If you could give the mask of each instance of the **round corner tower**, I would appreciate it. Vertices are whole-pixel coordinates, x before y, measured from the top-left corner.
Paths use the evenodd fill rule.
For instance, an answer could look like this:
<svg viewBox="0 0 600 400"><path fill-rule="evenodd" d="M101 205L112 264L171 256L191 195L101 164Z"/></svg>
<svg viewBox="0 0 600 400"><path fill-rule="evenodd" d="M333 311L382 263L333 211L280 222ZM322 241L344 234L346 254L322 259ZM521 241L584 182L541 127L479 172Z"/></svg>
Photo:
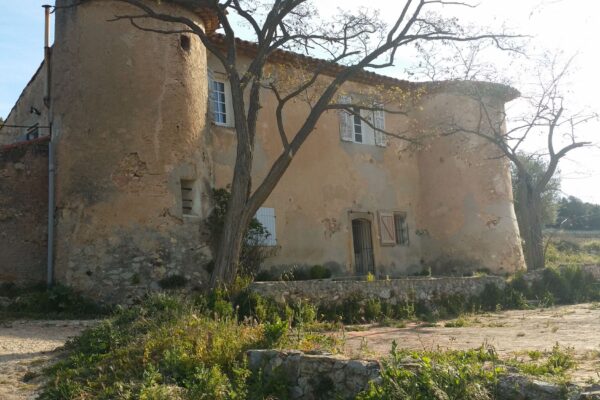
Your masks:
<svg viewBox="0 0 600 400"><path fill-rule="evenodd" d="M423 261L438 274L461 274L484 270L497 274L511 274L525 267L513 201L510 170L510 163L496 146L487 139L465 131L485 128L485 122L481 125L478 117L489 118L493 127L504 130L504 104L519 95L514 89L496 84L467 82L446 82L422 98L420 115L426 129L452 129L457 133L434 138L419 155L420 191L419 233L422 237ZM470 95L474 90L479 96Z"/></svg>
<svg viewBox="0 0 600 400"><path fill-rule="evenodd" d="M182 275L196 285L207 278L203 266L209 256L200 244L200 220L206 215L211 176L205 138L208 93L206 50L196 35L184 33L166 34L145 31L137 28L128 20L114 17L143 14L136 7L114 0L91 0L74 7L74 0L57 0L55 40L52 56L52 96L53 140L56 151L56 239L55 275L57 280L101 299L124 300L127 294L153 285L169 275ZM186 17L204 28L207 24L201 14L187 6L185 0L147 3L161 13ZM156 30L182 30L182 26L145 18L136 20L136 24Z"/></svg>

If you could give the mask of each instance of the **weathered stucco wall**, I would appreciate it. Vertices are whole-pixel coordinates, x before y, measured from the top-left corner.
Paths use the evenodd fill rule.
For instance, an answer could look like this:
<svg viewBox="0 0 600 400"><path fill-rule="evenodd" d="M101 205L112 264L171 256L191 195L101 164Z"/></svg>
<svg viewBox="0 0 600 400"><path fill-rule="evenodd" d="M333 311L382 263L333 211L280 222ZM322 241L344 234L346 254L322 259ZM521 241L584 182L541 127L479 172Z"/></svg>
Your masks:
<svg viewBox="0 0 600 400"><path fill-rule="evenodd" d="M430 140L417 159L420 173L420 200L418 229L421 236L424 260L437 274L454 273L485 269L497 274L508 274L524 268L524 262L513 204L509 163L487 139L460 132L455 134ZM449 131L456 128L476 129L480 113L480 103L461 93L459 87L453 92L451 87L447 92L424 97L419 119L425 131ZM504 105L497 99L488 101L488 109L495 124L502 126Z"/></svg>
<svg viewBox="0 0 600 400"><path fill-rule="evenodd" d="M47 232L48 186L48 147L47 140L39 139L37 141L2 147L0 145L0 283L9 282L20 284L33 284L45 281L47 244L46 237Z"/></svg>
<svg viewBox="0 0 600 400"><path fill-rule="evenodd" d="M56 280L86 291L89 295L115 301L157 285L158 280L170 275L185 275L193 286L204 284L208 275L204 268L211 258L202 222L211 211L210 189L225 187L231 182L236 142L234 129L207 124L208 100L207 66L217 76L224 71L194 35L166 35L139 30L125 20L110 21L114 16L136 13L136 8L114 0L96 0L73 7L59 7L56 11L55 42L52 59L52 103L48 115L43 100L45 76L41 71L31 80L7 121L24 125L47 125L46 116L52 123L57 162L56 225ZM370 220L376 275L393 277L415 273L433 265L436 274L450 274L486 268L495 273L509 273L524 266L512 203L508 165L503 159L489 159L498 154L484 141L460 134L431 141L420 153L406 151L406 143L392 138L386 147L341 141L338 112L325 113L264 206L276 209L277 255L267 260L267 267L286 269L295 265L326 265L337 275L357 275L352 238L352 217ZM417 135L416 125L425 130L450 118L469 124L479 112L472 102L448 89L424 97L407 115L386 114L386 130ZM282 149L274 117L276 100L267 90L262 95L254 160L254 184L259 184ZM379 214L382 210L406 213L410 245L381 245ZM310 109L300 100L285 110L284 119L289 135L303 123ZM183 15L202 24L201 17L169 1L155 4L162 12ZM341 91L365 96L381 88L350 82ZM191 213L185 213L182 204L182 183L192 191ZM19 132L2 130L0 141L13 141ZM142 23L149 28L167 28L161 22L149 20ZM57 6L72 6L75 0L57 0ZM242 58L240 64L247 64L250 58Z"/></svg>
<svg viewBox="0 0 600 400"><path fill-rule="evenodd" d="M13 143L18 140L25 140L27 132L37 124L41 127L47 126L48 116L48 108L44 103L44 90L46 82L46 76L44 67L44 63L42 63L21 94L19 98L6 119L5 125L19 125L25 127L11 127L7 126L0 129L0 145ZM49 129L45 128L38 128L39 136L46 136L50 134Z"/></svg>
<svg viewBox="0 0 600 400"><path fill-rule="evenodd" d="M202 285L207 275L203 267L209 257L201 239L200 220L207 215L211 168L204 142L207 102L206 53L198 38L190 35L184 43L180 35L167 35L145 32L134 27L127 21L109 22L116 15L136 14L137 9L117 1L100 0L69 8L58 8L56 12L56 34L53 59L53 96L54 139L57 144L57 222L56 277L60 281L86 291L89 295L114 301L156 285L157 280L172 274L184 275L191 280L190 285ZM192 181L194 196L193 215L183 215L181 180ZM164 3L157 6L161 12L183 15L201 23L197 16L183 8ZM162 29L174 27L155 21L142 21L147 26ZM62 0L58 5L68 5L72 1Z"/></svg>
<svg viewBox="0 0 600 400"><path fill-rule="evenodd" d="M460 295L467 298L481 294L489 283L502 289L506 283L503 278L495 276L483 276L481 277L411 278L368 281L340 280L285 281L275 282L255 282L250 286L250 290L261 295L282 303L294 303L308 300L314 304L320 304L329 305L335 303L340 303L351 296L356 296L362 300L375 299L387 302L393 305L406 301L433 301L447 296Z"/></svg>
<svg viewBox="0 0 600 400"><path fill-rule="evenodd" d="M329 111L322 116L315 129L296 155L291 165L264 205L275 209L278 251L277 255L267 260L266 266L287 268L294 265L327 265L337 275L356 275L352 242L351 213L359 213L371 221L376 274L394 276L421 270L419 237L412 234L409 246L381 246L377 211L395 211L406 212L409 229L414 232L419 191L419 174L415 156L401 149L407 144L393 140L385 147L341 141L338 111ZM257 139L254 157L253 182L258 185L283 149L275 121L276 98L269 92L264 90L261 99L262 106L257 127ZM210 127L215 167L215 187L224 187L231 182L236 145L234 129L214 126ZM298 101L288 107L284 115L289 138L304 121L309 111L305 103ZM405 131L409 120L402 115L386 115L386 128L392 131ZM366 93L368 88L350 82L344 89L349 93ZM209 67L217 73L222 70L217 61L209 56Z"/></svg>

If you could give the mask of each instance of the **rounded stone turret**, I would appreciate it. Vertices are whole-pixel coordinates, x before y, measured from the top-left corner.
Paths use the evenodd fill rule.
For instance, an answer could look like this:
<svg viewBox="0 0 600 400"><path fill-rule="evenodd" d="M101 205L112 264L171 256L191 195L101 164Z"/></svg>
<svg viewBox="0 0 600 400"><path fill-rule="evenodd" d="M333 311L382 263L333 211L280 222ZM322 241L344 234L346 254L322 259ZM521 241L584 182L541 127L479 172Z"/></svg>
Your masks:
<svg viewBox="0 0 600 400"><path fill-rule="evenodd" d="M484 270L497 274L508 274L524 268L524 262L513 202L509 162L495 145L488 140L473 133L479 129L485 129L488 117L495 128L504 129L504 103L518 95L515 91L501 85L465 83L448 83L423 96L420 113L424 131L431 133L455 133L431 139L420 153L418 159L420 182L419 224L417 232L421 237L423 262L431 267L435 274L461 274ZM481 95L482 91L488 91L485 97L475 95Z"/></svg>
<svg viewBox="0 0 600 400"><path fill-rule="evenodd" d="M94 297L120 301L137 288L143 290L170 276L181 276L195 284L201 284L207 275L202 267L208 256L200 245L199 220L206 215L211 176L205 142L208 88L205 49L197 36L185 33L167 34L148 32L137 28L128 20L115 20L116 16L141 14L141 10L122 2L107 0L89 1L75 7L63 7L77 3L71 0L57 0L55 40L52 57L52 123L57 162L56 222L57 232L55 274L57 280L84 290ZM187 17L204 27L203 16L187 7L185 2L147 2L161 13ZM161 30L181 30L182 26L149 19L137 19L136 23L146 28Z"/></svg>

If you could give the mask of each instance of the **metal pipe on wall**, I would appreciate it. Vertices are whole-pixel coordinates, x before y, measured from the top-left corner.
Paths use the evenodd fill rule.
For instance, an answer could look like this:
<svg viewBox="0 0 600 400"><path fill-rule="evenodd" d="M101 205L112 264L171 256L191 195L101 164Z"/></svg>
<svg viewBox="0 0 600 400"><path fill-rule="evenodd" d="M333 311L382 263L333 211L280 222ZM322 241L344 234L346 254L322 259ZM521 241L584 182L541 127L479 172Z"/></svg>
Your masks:
<svg viewBox="0 0 600 400"><path fill-rule="evenodd" d="M47 122L50 137L49 146L48 181L48 200L47 253L47 286L52 287L54 283L54 230L55 208L55 151L54 146L55 138L52 131L51 95L50 91L51 85L51 50L49 42L50 28L50 5L42 5L45 11L44 52L44 59L46 75L46 81L44 97L44 103L47 108Z"/></svg>

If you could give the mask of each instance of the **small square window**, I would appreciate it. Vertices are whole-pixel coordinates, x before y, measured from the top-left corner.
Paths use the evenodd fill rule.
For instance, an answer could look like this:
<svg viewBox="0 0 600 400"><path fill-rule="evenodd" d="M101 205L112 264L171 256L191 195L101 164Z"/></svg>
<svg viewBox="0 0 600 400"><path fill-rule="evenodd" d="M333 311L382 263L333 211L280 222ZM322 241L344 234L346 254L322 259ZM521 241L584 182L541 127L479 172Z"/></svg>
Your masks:
<svg viewBox="0 0 600 400"><path fill-rule="evenodd" d="M181 199L182 215L196 215L194 211L195 199L194 180L181 180Z"/></svg>
<svg viewBox="0 0 600 400"><path fill-rule="evenodd" d="M29 128L26 134L26 140L31 140L39 138L39 128L37 124Z"/></svg>

